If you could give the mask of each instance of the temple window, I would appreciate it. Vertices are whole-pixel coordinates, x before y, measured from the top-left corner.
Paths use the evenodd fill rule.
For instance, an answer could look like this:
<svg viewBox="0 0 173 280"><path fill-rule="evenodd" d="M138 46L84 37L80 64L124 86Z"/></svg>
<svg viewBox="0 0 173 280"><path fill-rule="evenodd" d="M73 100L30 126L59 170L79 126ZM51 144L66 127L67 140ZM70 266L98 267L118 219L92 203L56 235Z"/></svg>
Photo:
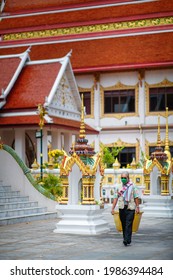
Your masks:
<svg viewBox="0 0 173 280"><path fill-rule="evenodd" d="M120 90L108 90L104 91L104 113L131 113L135 112L135 89L122 89L124 90L118 89Z"/></svg>
<svg viewBox="0 0 173 280"><path fill-rule="evenodd" d="M121 165L121 169L123 167L127 167L128 164L132 164L131 163L134 157L135 159L136 157L136 148L134 147L125 147L118 155L118 161L119 161Z"/></svg>
<svg viewBox="0 0 173 280"><path fill-rule="evenodd" d="M165 111L165 108L167 107L170 109L168 110L173 110L173 104L172 100L173 96L173 87L155 87L153 88L149 88L149 110L150 112L161 111Z"/></svg>

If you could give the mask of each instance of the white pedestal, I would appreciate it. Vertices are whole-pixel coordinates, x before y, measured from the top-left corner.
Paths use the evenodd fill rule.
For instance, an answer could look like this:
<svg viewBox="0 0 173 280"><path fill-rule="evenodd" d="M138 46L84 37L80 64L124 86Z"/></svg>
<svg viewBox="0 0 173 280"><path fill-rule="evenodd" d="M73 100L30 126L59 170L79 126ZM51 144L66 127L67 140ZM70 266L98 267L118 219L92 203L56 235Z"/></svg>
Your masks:
<svg viewBox="0 0 173 280"><path fill-rule="evenodd" d="M145 216L152 217L169 218L173 218L173 200L171 196L152 195L147 195L146 197L144 194L142 198L144 203L141 211L144 211L143 215Z"/></svg>
<svg viewBox="0 0 173 280"><path fill-rule="evenodd" d="M108 224L104 219L102 215L104 209L100 209L100 205L57 205L56 208L58 212L58 216L60 220L56 225L56 229L53 231L56 233L64 233L86 235L95 235L105 233L109 231L110 230Z"/></svg>

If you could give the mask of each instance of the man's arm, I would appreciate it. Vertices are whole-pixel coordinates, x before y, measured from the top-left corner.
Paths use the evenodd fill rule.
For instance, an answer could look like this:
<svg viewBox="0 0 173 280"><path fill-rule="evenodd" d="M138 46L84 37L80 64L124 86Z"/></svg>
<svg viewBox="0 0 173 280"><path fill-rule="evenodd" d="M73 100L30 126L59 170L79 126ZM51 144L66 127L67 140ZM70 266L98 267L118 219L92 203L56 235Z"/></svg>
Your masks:
<svg viewBox="0 0 173 280"><path fill-rule="evenodd" d="M111 214L113 215L114 213L114 209L116 206L118 199L119 198L114 198L112 206Z"/></svg>
<svg viewBox="0 0 173 280"><path fill-rule="evenodd" d="M139 213L140 212L139 205L139 201L137 196L135 199L134 197L134 199L136 206L136 213Z"/></svg>

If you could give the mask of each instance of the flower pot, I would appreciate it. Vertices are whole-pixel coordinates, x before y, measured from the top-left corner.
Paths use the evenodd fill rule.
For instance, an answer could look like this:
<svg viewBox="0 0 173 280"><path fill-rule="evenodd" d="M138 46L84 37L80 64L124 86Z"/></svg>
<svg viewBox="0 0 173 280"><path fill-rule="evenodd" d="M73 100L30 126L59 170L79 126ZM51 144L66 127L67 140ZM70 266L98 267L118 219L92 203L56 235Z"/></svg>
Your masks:
<svg viewBox="0 0 173 280"><path fill-rule="evenodd" d="M135 215L132 228L132 232L137 232L139 228L140 223L143 212L139 212L141 213L135 213ZM114 214L114 220L117 231L121 232L122 230L122 226L121 221L119 216L119 212L117 211L115 211Z"/></svg>

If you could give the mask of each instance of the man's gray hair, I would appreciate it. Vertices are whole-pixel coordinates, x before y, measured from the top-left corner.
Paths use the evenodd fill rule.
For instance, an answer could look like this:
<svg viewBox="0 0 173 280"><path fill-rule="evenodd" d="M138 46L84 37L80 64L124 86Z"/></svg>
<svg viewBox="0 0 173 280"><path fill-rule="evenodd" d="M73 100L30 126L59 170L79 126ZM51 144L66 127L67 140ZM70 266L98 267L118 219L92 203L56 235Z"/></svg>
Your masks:
<svg viewBox="0 0 173 280"><path fill-rule="evenodd" d="M125 171L121 173L121 175L124 174L128 177L129 177L129 172L127 171Z"/></svg>

